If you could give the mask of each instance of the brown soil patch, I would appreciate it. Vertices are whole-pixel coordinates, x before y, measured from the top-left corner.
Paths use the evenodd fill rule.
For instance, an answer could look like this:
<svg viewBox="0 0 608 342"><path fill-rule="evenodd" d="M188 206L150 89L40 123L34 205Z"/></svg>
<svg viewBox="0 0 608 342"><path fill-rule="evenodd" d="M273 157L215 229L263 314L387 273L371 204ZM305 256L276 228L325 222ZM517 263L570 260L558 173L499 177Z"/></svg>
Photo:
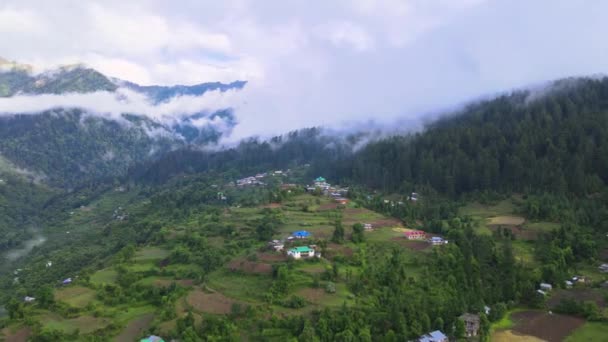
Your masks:
<svg viewBox="0 0 608 342"><path fill-rule="evenodd" d="M401 222L398 219L388 218L387 219L377 220L369 222L365 222L367 223L371 223L372 224L374 229L378 228L389 227L400 227L402 226Z"/></svg>
<svg viewBox="0 0 608 342"><path fill-rule="evenodd" d="M537 231L522 228L521 226L498 225L489 225L488 228L493 231L497 231L500 229L507 229L511 231L514 236L518 239L525 240L536 240L538 236L539 232Z"/></svg>
<svg viewBox="0 0 608 342"><path fill-rule="evenodd" d="M29 338L31 336L32 332L31 328L27 327L25 327L20 329L13 332L8 328L3 329L2 332L4 336L4 340L2 341L9 342L26 342Z"/></svg>
<svg viewBox="0 0 608 342"><path fill-rule="evenodd" d="M515 332L511 330L503 330L501 331L497 331L492 334L491 339L492 342L543 342L544 340L538 338L533 336L527 335L523 335Z"/></svg>
<svg viewBox="0 0 608 342"><path fill-rule="evenodd" d="M297 295L298 295L304 298L308 301L314 304L322 304L324 301L329 295L323 288L305 288L298 291L297 290Z"/></svg>
<svg viewBox="0 0 608 342"><path fill-rule="evenodd" d="M278 253L258 253L257 256L259 261L268 262L281 262L286 260L286 259L285 255Z"/></svg>
<svg viewBox="0 0 608 342"><path fill-rule="evenodd" d="M426 241L418 240L408 240L407 238L403 237L394 237L390 240L396 242L400 245L412 250L416 251L420 251L428 249L432 247L432 245Z"/></svg>
<svg viewBox="0 0 608 342"><path fill-rule="evenodd" d="M231 312L232 305L237 302L227 297L220 293L207 293L199 290L191 292L187 297L186 300L189 305L196 311L214 314L227 314Z"/></svg>
<svg viewBox="0 0 608 342"><path fill-rule="evenodd" d="M562 341L576 329L585 323L584 319L576 317L549 313L540 311L523 311L512 314L512 319L514 323L514 331L522 334L534 336L550 342L555 341Z"/></svg>
<svg viewBox="0 0 608 342"><path fill-rule="evenodd" d="M337 209L338 205L338 203L327 203L320 205L318 208L319 211L324 211Z"/></svg>
<svg viewBox="0 0 608 342"><path fill-rule="evenodd" d="M335 256L342 255L346 257L351 257L354 253L353 249L349 247L333 243L329 243L327 247L325 255L321 255L324 257L330 259L334 258Z"/></svg>
<svg viewBox="0 0 608 342"><path fill-rule="evenodd" d="M153 284L158 287L167 287L174 283L183 287L191 287L195 284L193 279L182 279L178 280L166 279L156 279Z"/></svg>
<svg viewBox="0 0 608 342"><path fill-rule="evenodd" d="M273 209L280 208L282 205L279 203L272 203L262 206L262 208L269 208Z"/></svg>
<svg viewBox="0 0 608 342"><path fill-rule="evenodd" d="M140 336L142 332L148 329L154 318L154 314L147 314L140 317L130 322L121 333L121 334L116 337L116 342L128 342L136 340Z"/></svg>
<svg viewBox="0 0 608 342"><path fill-rule="evenodd" d="M599 255L599 259L603 261L608 261L608 248L603 248L605 249L600 250Z"/></svg>
<svg viewBox="0 0 608 342"><path fill-rule="evenodd" d="M244 273L253 274L272 274L272 266L271 264L256 262L241 259L237 259L230 262L227 266L230 270L235 271L239 271Z"/></svg>
<svg viewBox="0 0 608 342"><path fill-rule="evenodd" d="M492 225L510 225L517 226L521 225L525 223L525 218L518 216L497 216L489 219L489 224Z"/></svg>
<svg viewBox="0 0 608 342"><path fill-rule="evenodd" d="M583 288L576 288L567 290L562 289L558 289L553 292L547 302L547 305L552 308L558 305L562 299L572 299L578 301L591 301L595 302L598 306L602 308L606 307L607 302L604 296L601 291L595 289Z"/></svg>

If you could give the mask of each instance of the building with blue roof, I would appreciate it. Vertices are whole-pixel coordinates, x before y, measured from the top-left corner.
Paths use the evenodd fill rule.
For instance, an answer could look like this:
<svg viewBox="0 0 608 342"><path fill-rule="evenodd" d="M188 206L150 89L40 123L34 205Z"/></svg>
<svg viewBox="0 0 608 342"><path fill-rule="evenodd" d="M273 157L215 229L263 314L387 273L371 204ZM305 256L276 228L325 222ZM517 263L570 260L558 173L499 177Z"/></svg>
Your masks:
<svg viewBox="0 0 608 342"><path fill-rule="evenodd" d="M308 238L311 236L310 232L302 230L303 231L297 231L292 234L293 237L297 239L303 239Z"/></svg>
<svg viewBox="0 0 608 342"><path fill-rule="evenodd" d="M428 334L422 336L417 340L420 342L447 342L449 341L447 336L442 332L440 330L436 330L436 331L431 332Z"/></svg>

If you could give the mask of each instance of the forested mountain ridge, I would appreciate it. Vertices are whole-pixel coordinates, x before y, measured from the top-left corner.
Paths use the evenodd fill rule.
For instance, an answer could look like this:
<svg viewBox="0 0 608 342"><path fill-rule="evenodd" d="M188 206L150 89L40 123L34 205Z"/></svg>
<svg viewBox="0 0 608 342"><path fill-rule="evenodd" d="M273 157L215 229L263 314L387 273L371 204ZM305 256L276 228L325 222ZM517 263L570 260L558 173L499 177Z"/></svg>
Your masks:
<svg viewBox="0 0 608 342"><path fill-rule="evenodd" d="M581 194L599 192L608 181L608 78L597 79L575 79L558 81L551 84L543 95L537 96L529 91L522 91L472 105L460 112L430 125L425 131L412 136L392 138L368 145L357 154L348 173L340 176L350 179L354 182L384 189L398 188L404 184L427 184L439 191L452 196L478 190L492 190L508 192L532 190Z"/></svg>
<svg viewBox="0 0 608 342"><path fill-rule="evenodd" d="M232 109L209 110L201 107L190 113L172 113L166 116L127 112L107 115L102 110L97 111L94 104L100 92L114 96L115 106L131 101L129 91L144 96L146 103L140 104L134 108L149 106L149 111L169 101L178 101L183 96L197 97L209 91L240 90L247 82L238 81L228 84L216 82L199 84L191 86L141 86L137 84L108 77L95 70L81 65L67 66L37 74L33 73L30 67L2 60L0 64L0 101L10 103L12 96L28 96L27 102L37 103L37 96L49 94L58 98L64 95L92 96L84 102L90 102L94 108L65 107L66 101L60 101L61 105L45 107L38 112L22 112L20 105L4 105L5 110L0 116L0 153L20 168L29 170L46 177L46 181L55 186L76 186L86 181L123 176L128 168L147 160L156 158L168 151L189 145L204 146L216 143L237 124ZM42 103L55 100L47 98ZM109 101L105 98L98 101Z"/></svg>
<svg viewBox="0 0 608 342"><path fill-rule="evenodd" d="M527 90L507 94L494 99L468 105L465 109L452 113L429 125L421 132L374 139L359 150L355 150L363 138L369 139L365 132L353 133L347 136L331 135L318 128L297 131L265 141L254 139L242 142L236 147L216 152L209 152L180 150L172 152L150 165L141 165L134 170L135 177L159 179L168 177L173 174L203 172L209 170L242 170L310 164L311 174L323 174L342 182L355 184L386 191L409 191L416 186L429 186L443 194L454 196L477 191L491 190L505 193L530 191L587 194L602 190L608 180L608 78L596 79L579 78L553 82L540 94Z"/></svg>

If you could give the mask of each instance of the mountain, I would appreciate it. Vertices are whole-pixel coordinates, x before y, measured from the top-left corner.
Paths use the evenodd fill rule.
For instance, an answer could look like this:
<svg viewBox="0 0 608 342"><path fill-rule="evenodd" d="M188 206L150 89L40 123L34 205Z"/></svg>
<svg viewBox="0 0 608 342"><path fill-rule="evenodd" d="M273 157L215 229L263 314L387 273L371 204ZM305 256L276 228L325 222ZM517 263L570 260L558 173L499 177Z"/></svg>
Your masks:
<svg viewBox="0 0 608 342"><path fill-rule="evenodd" d="M0 64L0 101L10 101L13 96L31 96L30 102L36 102L39 95L55 95L50 101L59 101L60 105L50 105L38 111L21 113L18 105L9 112L0 114L0 154L19 167L41 175L52 185L72 187L86 181L102 178L122 176L130 166L159 156L168 151L192 145L199 147L216 143L237 124L231 108L216 110L202 108L189 112L158 113L157 106L172 100L179 101L182 96L199 97L210 91L241 90L247 82L238 81L228 84L215 82L186 86L144 86L108 77L93 69L80 65L67 66L37 74L32 73L30 67L2 60ZM75 94L85 95L90 108L85 108L81 105L67 106L61 96ZM107 115L98 111L95 102L111 102L111 107L125 108L123 113ZM147 110L156 112L151 115ZM136 96L144 96L142 100Z"/></svg>
<svg viewBox="0 0 608 342"><path fill-rule="evenodd" d="M428 125L420 132L372 140L362 148L355 149L364 139L374 138L367 132L342 136L326 134L322 129L301 130L266 141L249 140L232 149L216 152L186 151L176 150L148 165L139 165L135 178L166 179L176 174L212 171L250 171L310 164L311 175L320 174L343 183L349 183L385 191L408 192L417 187L429 187L445 195L457 196L478 191L514 192L541 191L576 194L591 194L605 189L608 181L608 78L596 79L578 78L557 81L550 84L541 93L529 90L516 91L491 100L474 103L459 111L445 115L442 119Z"/></svg>

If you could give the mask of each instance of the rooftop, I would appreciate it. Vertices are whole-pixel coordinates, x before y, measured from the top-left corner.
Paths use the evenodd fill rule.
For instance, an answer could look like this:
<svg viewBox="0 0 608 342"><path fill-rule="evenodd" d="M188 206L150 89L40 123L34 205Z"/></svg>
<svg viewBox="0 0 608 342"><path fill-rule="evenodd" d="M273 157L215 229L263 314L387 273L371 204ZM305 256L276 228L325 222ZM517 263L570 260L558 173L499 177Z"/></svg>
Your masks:
<svg viewBox="0 0 608 342"><path fill-rule="evenodd" d="M312 249L307 246L298 246L293 248L289 250L292 251L300 253L304 253L312 251Z"/></svg>

